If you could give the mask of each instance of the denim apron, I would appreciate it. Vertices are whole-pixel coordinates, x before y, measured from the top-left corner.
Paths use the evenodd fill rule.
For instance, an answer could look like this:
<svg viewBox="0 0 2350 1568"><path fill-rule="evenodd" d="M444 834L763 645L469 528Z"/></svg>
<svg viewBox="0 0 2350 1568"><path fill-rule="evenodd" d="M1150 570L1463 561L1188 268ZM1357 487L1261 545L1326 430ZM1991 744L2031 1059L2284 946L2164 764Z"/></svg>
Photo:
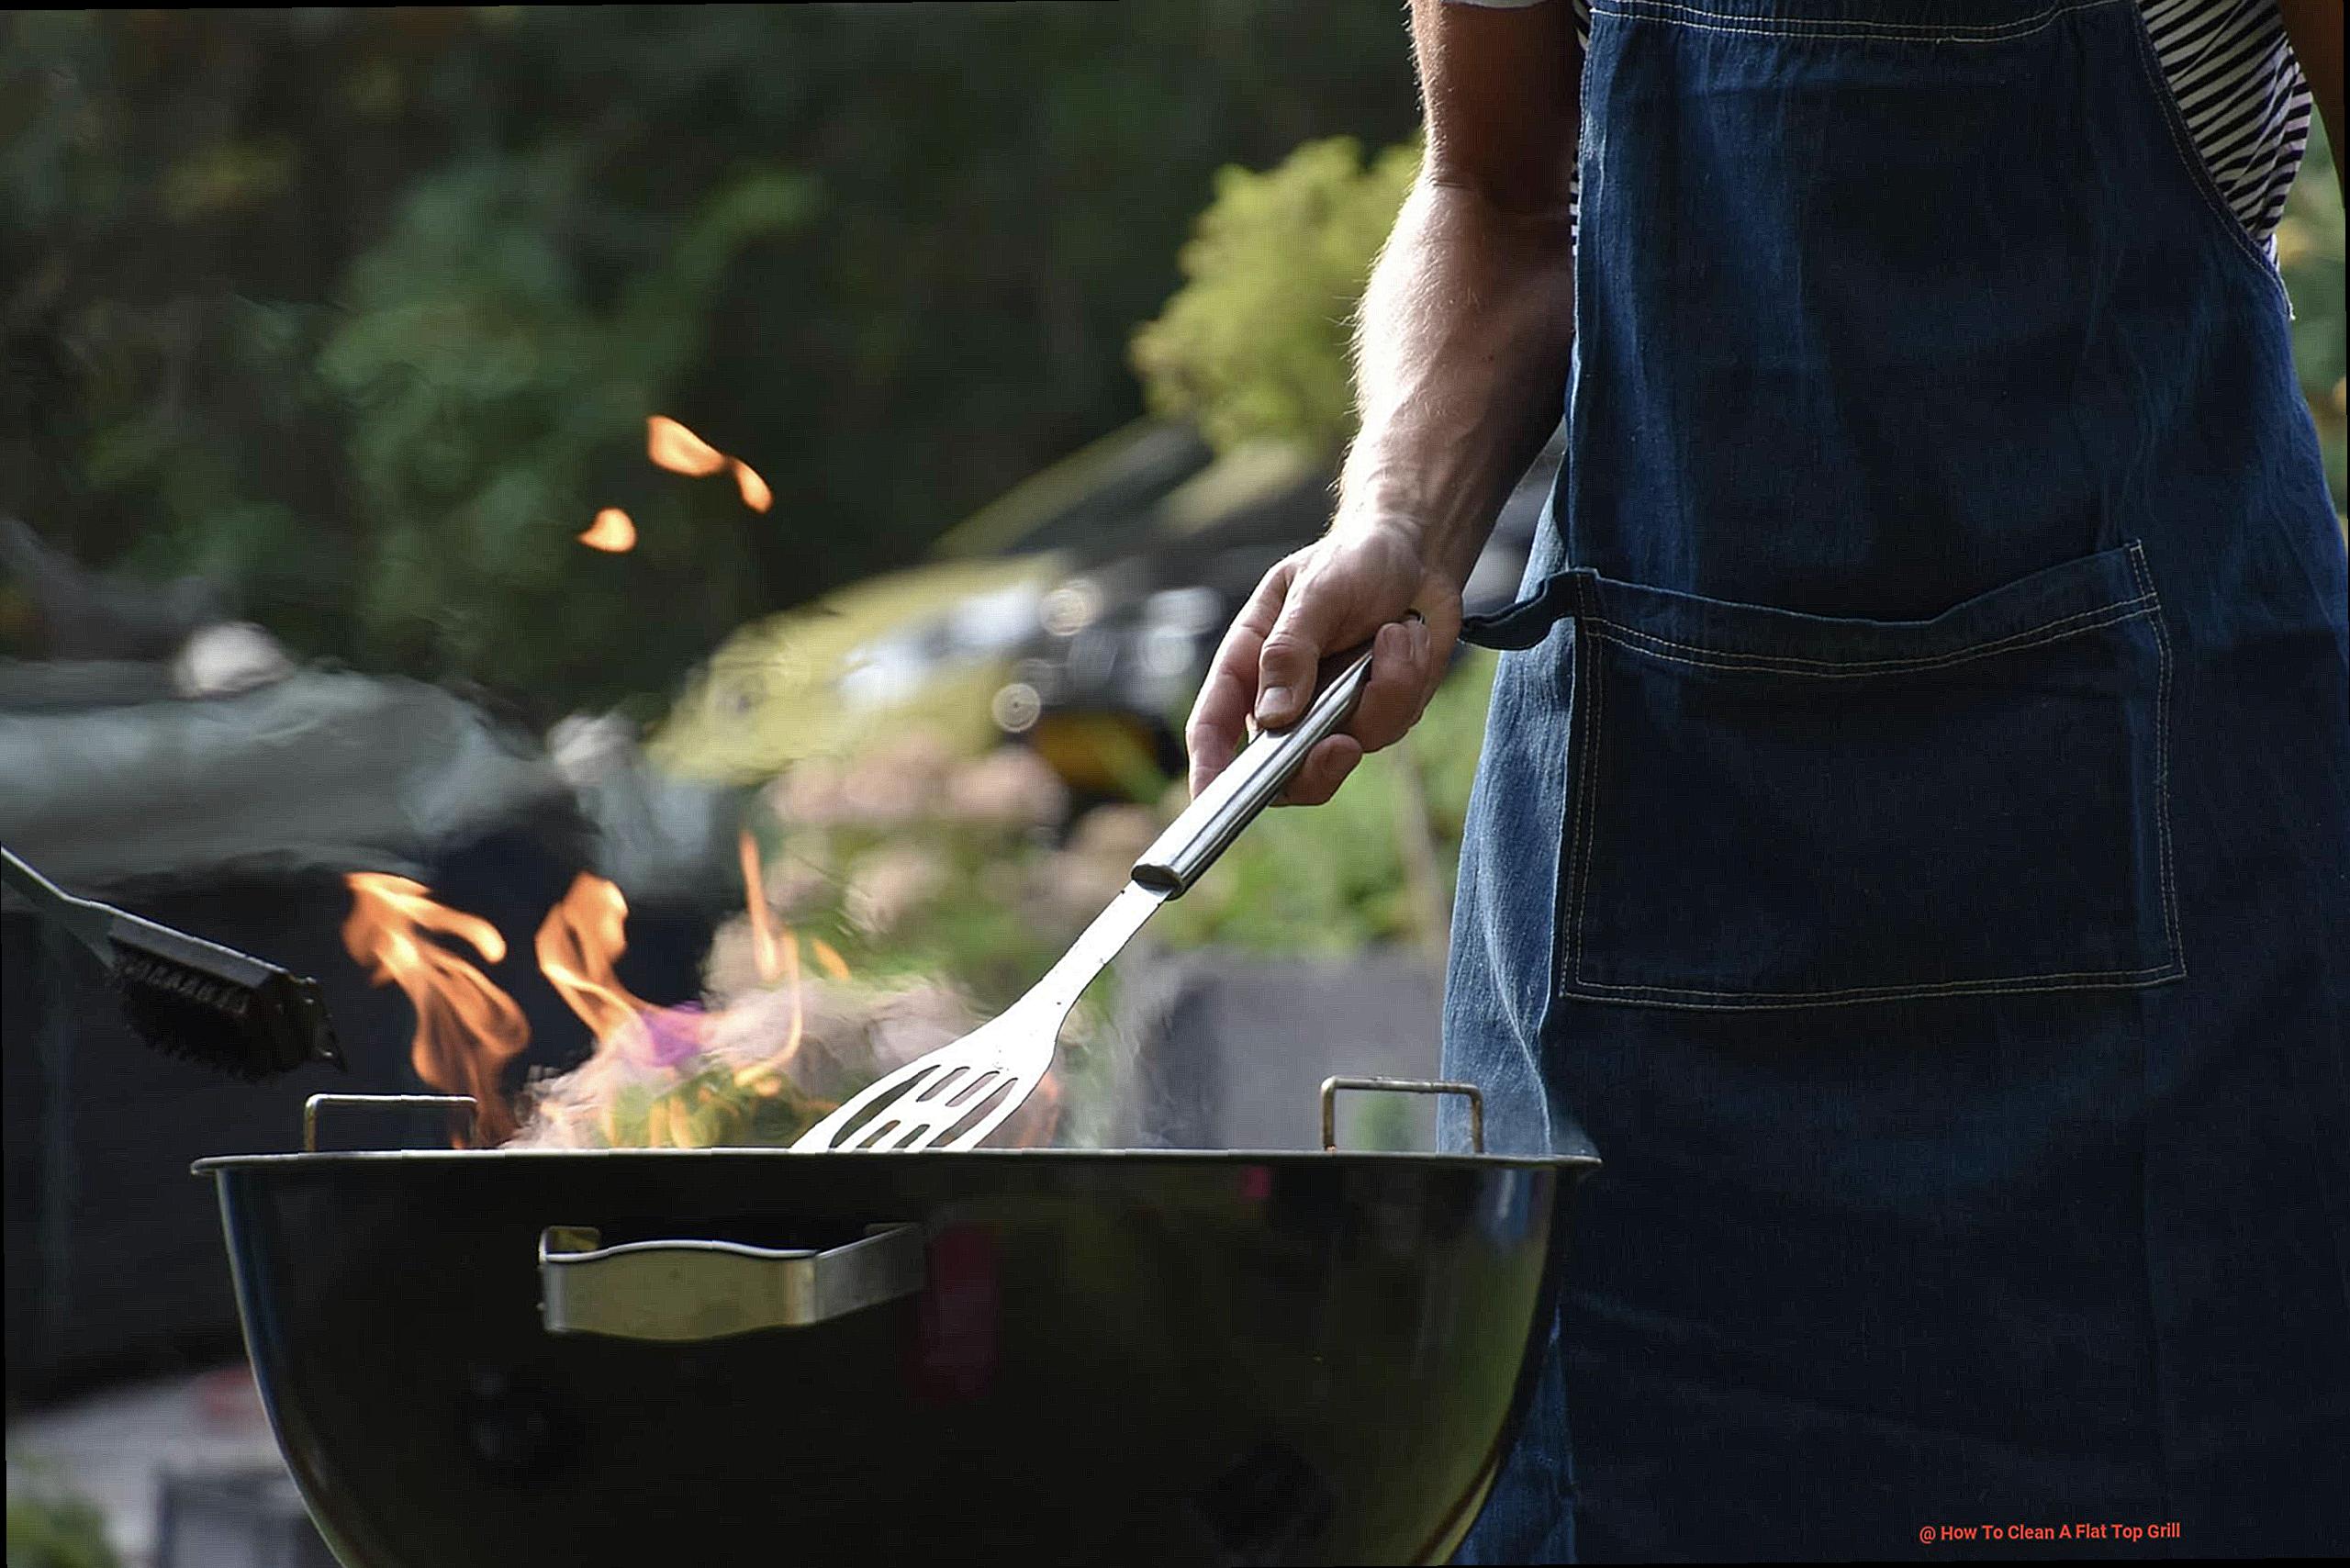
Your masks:
<svg viewBox="0 0 2350 1568"><path fill-rule="evenodd" d="M1568 454L1518 604L1472 627L1502 658L1462 862L1445 1021L1448 1072L1483 1084L1496 1148L1596 1152L1532 1410L1460 1561L1930 1556L2069 1552L2081 1526L2096 1556L2350 1550L2350 678L2344 550L2292 366L2281 282L2199 162L2130 0L1598 0L1587 59Z"/></svg>

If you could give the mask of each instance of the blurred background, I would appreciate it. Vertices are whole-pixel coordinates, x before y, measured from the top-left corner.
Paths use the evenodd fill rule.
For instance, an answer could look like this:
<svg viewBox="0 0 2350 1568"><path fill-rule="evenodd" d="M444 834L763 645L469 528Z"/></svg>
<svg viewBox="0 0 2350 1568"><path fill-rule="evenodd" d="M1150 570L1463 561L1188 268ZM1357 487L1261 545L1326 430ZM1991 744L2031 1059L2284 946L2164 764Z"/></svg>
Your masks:
<svg viewBox="0 0 2350 1568"><path fill-rule="evenodd" d="M247 1088L140 1048L90 961L12 907L4 927L10 1563L278 1562L174 1541L293 1528L242 1370L217 1225L190 1159L295 1146L301 1097L319 1089L480 1091L527 1140L688 1145L787 1138L818 1090L749 1077L715 1043L780 1030L846 1081L939 1040L1017 995L1083 925L1180 798L1179 724L1217 634L1264 566L1319 532L1348 424L1345 324L1416 162L1415 98L1399 6L1208 0L1188 6L859 6L12 13L0 69L0 838L62 883L319 977L354 1069ZM1266 818L1094 995L1027 1138L1259 1148L1316 1142L1312 1087L1331 1070L1423 1073L1433 1065L1441 947L1491 662L1467 655L1411 742L1371 760L1330 808ZM2304 384L2340 507L2344 484L2343 214L2321 140L2278 235ZM637 1021L603 1020L542 962L617 896L626 937L596 954ZM1470 593L1494 603L1515 588L1556 447L1514 495ZM1345 1131L1359 1147L1422 1147L1426 1118L1367 1101ZM431 1031L419 1018L486 986L511 1006ZM387 957L397 931L433 932L425 972ZM405 902L370 905L353 873L404 878ZM384 1125L352 1139L445 1141L448 1129Z"/></svg>

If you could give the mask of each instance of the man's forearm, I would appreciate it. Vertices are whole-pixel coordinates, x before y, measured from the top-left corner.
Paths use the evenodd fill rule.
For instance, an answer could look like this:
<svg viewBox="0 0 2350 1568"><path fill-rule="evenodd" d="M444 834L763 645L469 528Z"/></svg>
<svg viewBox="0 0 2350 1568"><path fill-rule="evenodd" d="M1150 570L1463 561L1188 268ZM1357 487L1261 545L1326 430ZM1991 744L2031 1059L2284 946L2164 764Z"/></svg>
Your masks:
<svg viewBox="0 0 2350 1568"><path fill-rule="evenodd" d="M1416 532L1426 558L1458 580L1465 579L1505 496L1535 457L1561 415L1572 332L1572 276L1570 218L1564 208L1534 212L1506 209L1479 191L1422 176L1410 194L1367 287L1356 340L1356 380L1361 426L1342 470L1336 527L1401 526Z"/></svg>

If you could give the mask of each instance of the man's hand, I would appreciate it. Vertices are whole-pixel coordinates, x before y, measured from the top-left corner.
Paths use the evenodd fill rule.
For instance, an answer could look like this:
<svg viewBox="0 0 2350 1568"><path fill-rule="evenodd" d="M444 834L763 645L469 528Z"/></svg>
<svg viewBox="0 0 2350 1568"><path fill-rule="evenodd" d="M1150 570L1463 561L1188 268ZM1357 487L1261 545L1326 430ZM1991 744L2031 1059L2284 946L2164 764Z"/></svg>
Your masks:
<svg viewBox="0 0 2350 1568"><path fill-rule="evenodd" d="M1301 718L1313 699L1319 662L1375 637L1371 678L1347 730L1317 745L1284 797L1287 803L1314 804L1327 801L1364 755L1394 743L1418 720L1443 673L1461 620L1460 583L1426 561L1413 529L1386 520L1349 525L1343 521L1333 532L1270 569L1229 629L1217 652L1186 728L1194 796L1228 765L1243 743L1249 715L1263 728L1280 729Z"/></svg>

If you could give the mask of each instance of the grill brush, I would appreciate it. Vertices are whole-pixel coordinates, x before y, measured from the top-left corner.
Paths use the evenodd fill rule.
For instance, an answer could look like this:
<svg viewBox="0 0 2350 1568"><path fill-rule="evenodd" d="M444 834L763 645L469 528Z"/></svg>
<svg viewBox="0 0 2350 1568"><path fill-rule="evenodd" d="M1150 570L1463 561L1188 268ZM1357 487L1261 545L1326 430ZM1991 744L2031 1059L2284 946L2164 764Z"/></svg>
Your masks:
<svg viewBox="0 0 2350 1568"><path fill-rule="evenodd" d="M101 902L67 894L6 848L0 846L0 881L24 896L38 912L81 941L104 961L126 1016L145 1043L159 1050L249 1081L274 1077L316 1058L345 1067L316 982L240 951L196 937Z"/></svg>

